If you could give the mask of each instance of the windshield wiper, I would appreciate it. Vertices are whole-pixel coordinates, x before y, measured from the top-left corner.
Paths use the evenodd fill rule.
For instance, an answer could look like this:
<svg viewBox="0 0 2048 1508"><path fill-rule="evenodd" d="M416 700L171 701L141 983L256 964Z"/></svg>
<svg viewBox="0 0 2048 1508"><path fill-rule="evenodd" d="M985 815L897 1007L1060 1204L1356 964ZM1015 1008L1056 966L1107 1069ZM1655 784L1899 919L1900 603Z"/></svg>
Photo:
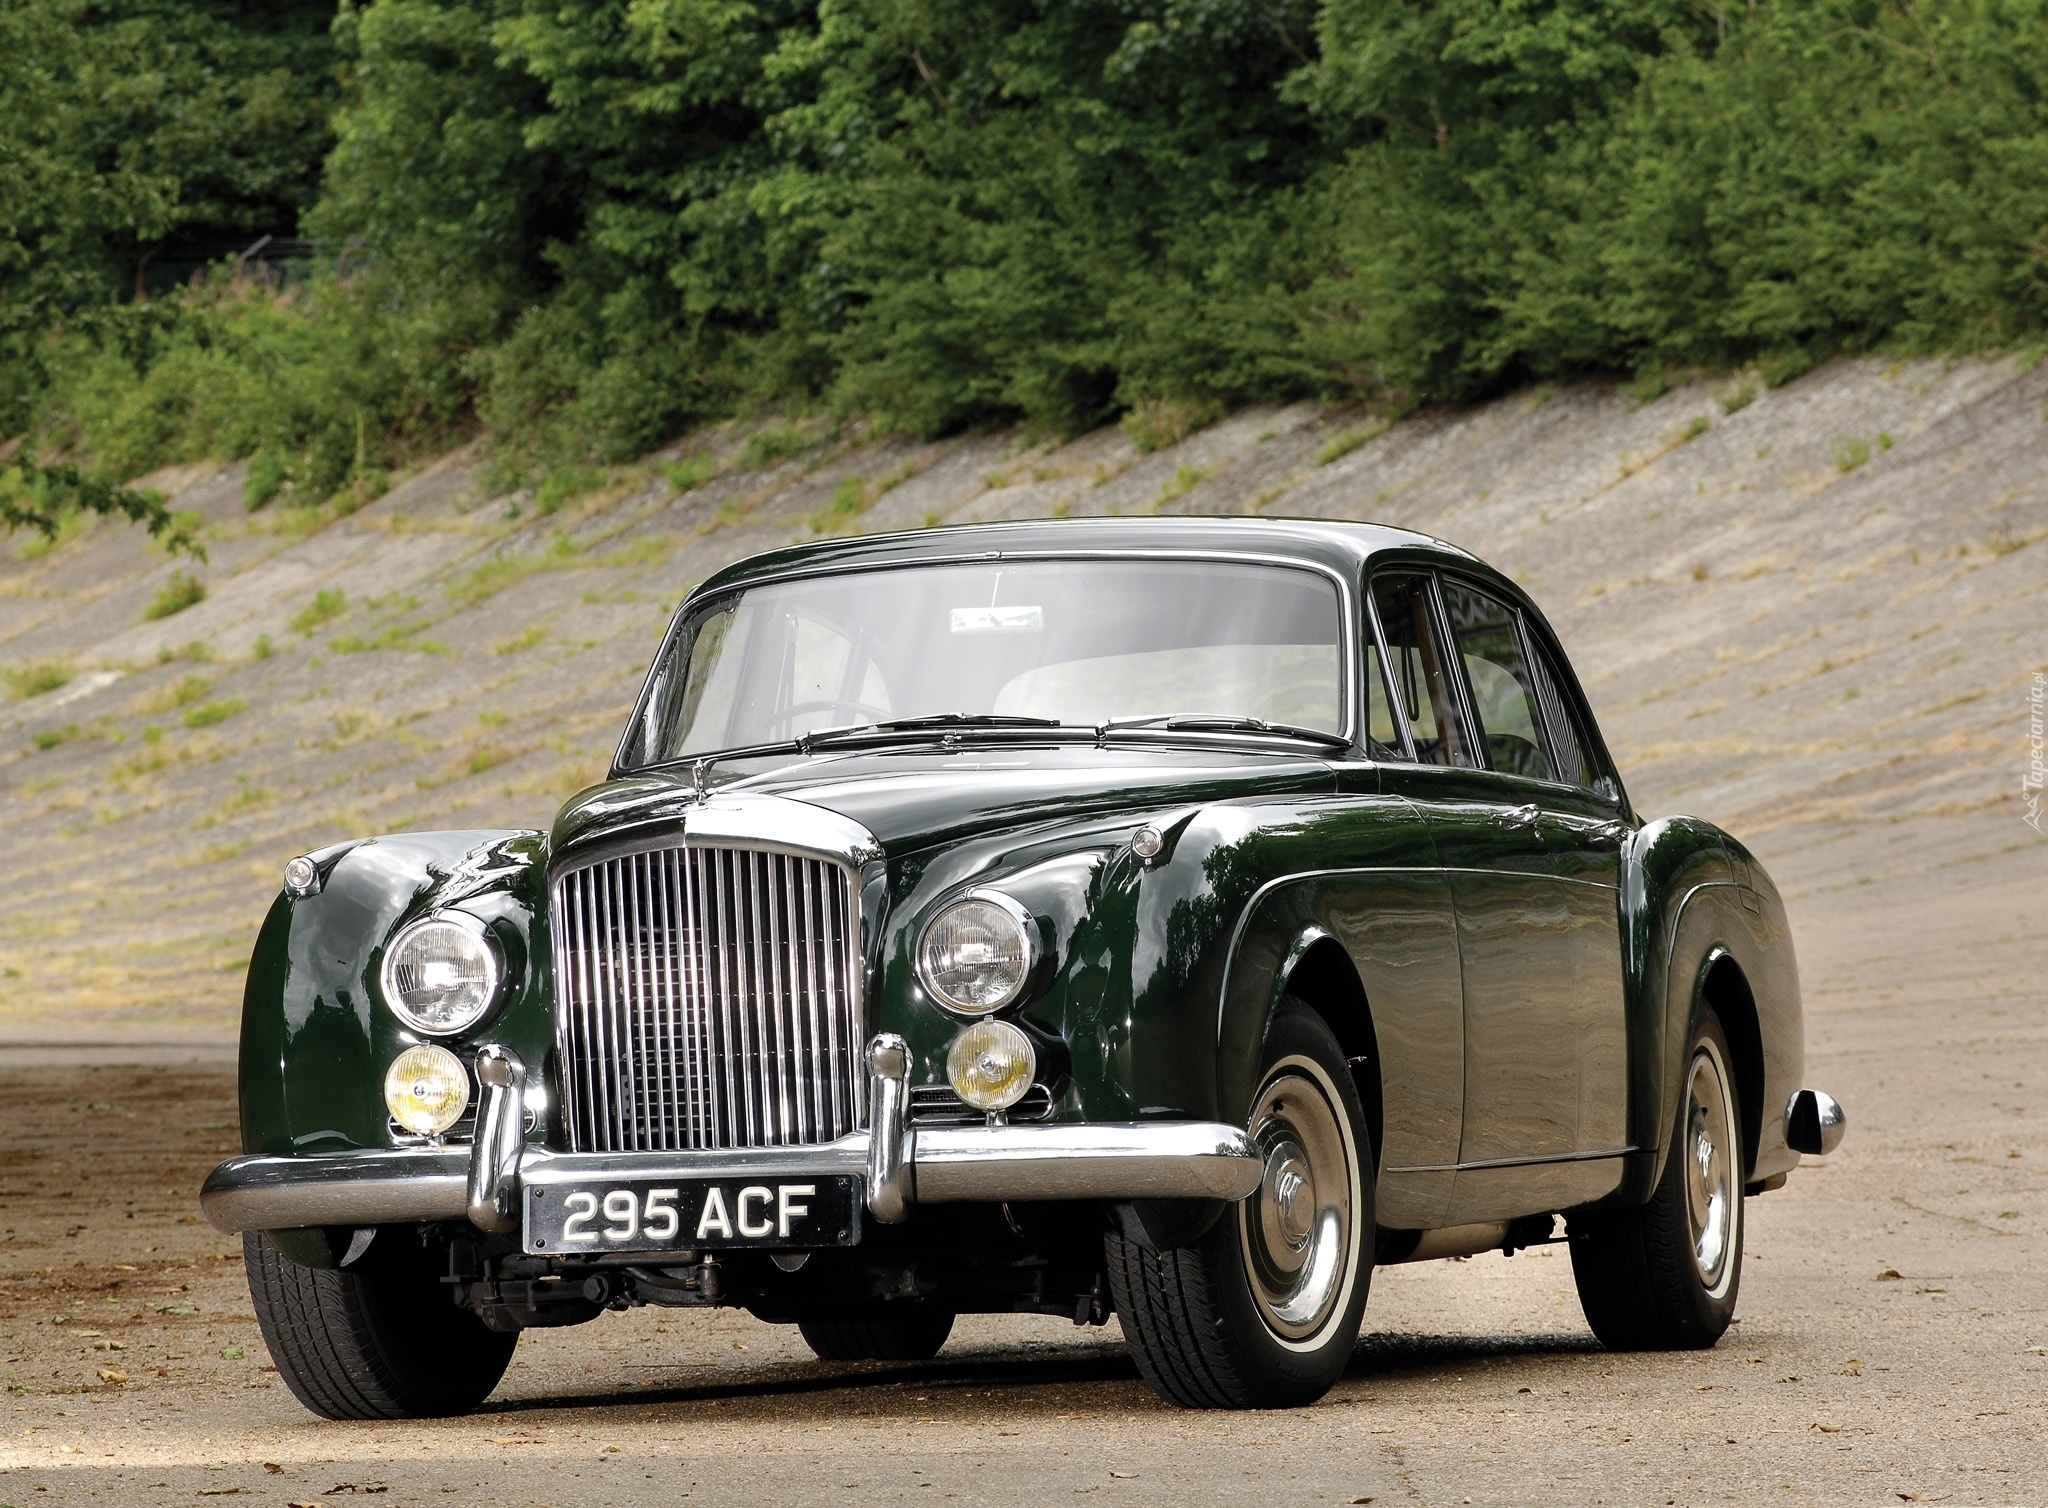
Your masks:
<svg viewBox="0 0 2048 1508"><path fill-rule="evenodd" d="M1275 736L1316 743L1333 748L1350 748L1351 740L1342 735L1304 726L1269 721L1255 717L1211 714L1161 714L1152 716L1112 718L1097 726L1099 735L1132 729L1159 729L1169 731L1240 733Z"/></svg>
<svg viewBox="0 0 2048 1508"><path fill-rule="evenodd" d="M1058 727L1063 725L1058 719L1023 715L947 713L882 721L869 726L882 731L912 731L929 728L964 727Z"/></svg>
<svg viewBox="0 0 2048 1508"><path fill-rule="evenodd" d="M956 730L1019 729L1059 728L1065 726L1056 719L1017 715L950 713L938 714L840 726L816 730L799 739L806 753L813 747L829 747L852 741L903 734L945 733Z"/></svg>
<svg viewBox="0 0 2048 1508"><path fill-rule="evenodd" d="M707 775L713 766L730 761L784 754L810 755L814 749L831 748L878 738L886 742L894 735L947 732L951 730L1059 728L1065 726L1057 719L1017 715L950 713L836 726L814 730L793 738L712 750L653 762L642 768L656 770L688 767L700 799L707 793Z"/></svg>

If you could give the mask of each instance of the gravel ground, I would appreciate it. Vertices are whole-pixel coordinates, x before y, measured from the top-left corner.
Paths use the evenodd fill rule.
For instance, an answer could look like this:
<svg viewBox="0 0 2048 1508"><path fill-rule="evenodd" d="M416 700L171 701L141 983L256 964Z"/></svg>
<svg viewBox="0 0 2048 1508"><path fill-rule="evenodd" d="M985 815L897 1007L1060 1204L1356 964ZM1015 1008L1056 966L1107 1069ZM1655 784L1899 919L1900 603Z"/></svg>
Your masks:
<svg viewBox="0 0 2048 1508"><path fill-rule="evenodd" d="M1036 1318L965 1319L939 1360L925 1365L824 1366L793 1333L738 1314L648 1310L527 1337L498 1393L476 1417L420 1424L331 1425L302 1411L274 1376L249 1311L238 1246L198 1221L191 1192L211 1161L234 1150L232 1076L217 1064L0 1068L0 1322L11 1427L0 1432L0 1503L186 1504L217 1495L275 1504L428 1504L489 1496L502 1505L914 1499L1361 1502L2038 1502L2048 1458L2048 1308L2039 1274L2048 1240L2048 1032L2025 966L2039 961L2038 848L2023 847L1989 892L1929 896L1902 885L1843 889L1799 908L1813 1007L1810 1079L1841 1094L1853 1119L1843 1150L1798 1172L1784 1191L1752 1201L1740 1323L1714 1351L1670 1356L1611 1356L1585 1330L1561 1249L1381 1270L1349 1376L1316 1408L1269 1414L1188 1414L1165 1407L1140 1383L1116 1333ZM1886 999L1833 987L1876 970Z"/></svg>

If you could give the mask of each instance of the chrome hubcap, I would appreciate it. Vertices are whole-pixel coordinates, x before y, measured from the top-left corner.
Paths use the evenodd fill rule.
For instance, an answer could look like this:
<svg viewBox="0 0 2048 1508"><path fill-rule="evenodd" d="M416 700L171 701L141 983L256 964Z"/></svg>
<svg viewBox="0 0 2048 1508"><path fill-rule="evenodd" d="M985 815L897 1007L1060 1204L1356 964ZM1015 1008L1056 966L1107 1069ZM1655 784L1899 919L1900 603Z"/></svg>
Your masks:
<svg viewBox="0 0 2048 1508"><path fill-rule="evenodd" d="M1259 1095L1251 1119L1251 1138L1265 1158L1261 1184L1249 1200L1241 1224L1245 1259L1254 1297L1268 1325L1283 1338L1296 1341L1316 1333L1343 1304L1353 1275L1355 1156L1336 1107L1312 1064L1292 1058L1276 1068Z"/></svg>
<svg viewBox="0 0 2048 1508"><path fill-rule="evenodd" d="M1725 1065L1714 1043L1704 1041L1695 1051L1689 1077L1685 1138L1682 1148L1687 1188L1688 1223L1698 1275L1710 1293L1718 1293L1731 1273L1740 1195L1736 1186L1735 1143Z"/></svg>

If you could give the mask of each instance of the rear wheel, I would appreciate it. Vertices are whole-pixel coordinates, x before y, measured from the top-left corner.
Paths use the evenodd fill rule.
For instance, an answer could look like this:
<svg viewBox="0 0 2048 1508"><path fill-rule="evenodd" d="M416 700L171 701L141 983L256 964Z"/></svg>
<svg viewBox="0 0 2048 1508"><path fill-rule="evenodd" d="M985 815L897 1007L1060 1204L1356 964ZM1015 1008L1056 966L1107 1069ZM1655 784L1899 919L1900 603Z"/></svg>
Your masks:
<svg viewBox="0 0 2048 1508"><path fill-rule="evenodd" d="M1744 1159L1738 1128L1741 1122L1727 1041L1716 1016L1709 1009L1694 1029L1679 1116L1658 1186L1646 1206L1574 1219L1570 1227L1570 1246L1575 1278L1587 1322L1604 1345L1617 1350L1701 1349L1715 1345L1732 1320L1739 1286L1742 1252Z"/></svg>
<svg viewBox="0 0 2048 1508"><path fill-rule="evenodd" d="M370 1253L375 1265L363 1271L313 1269L289 1260L261 1231L244 1233L246 1273L261 1334L284 1382L305 1407L329 1419L393 1419L449 1416L469 1412L490 1394L508 1366L519 1336L491 1331L474 1314L456 1307L424 1254Z"/></svg>
<svg viewBox="0 0 2048 1508"><path fill-rule="evenodd" d="M956 1315L946 1310L921 1309L908 1314L857 1320L809 1319L798 1322L801 1335L817 1356L825 1361L924 1361L936 1356L950 1335Z"/></svg>
<svg viewBox="0 0 2048 1508"><path fill-rule="evenodd" d="M1305 1003L1289 998L1274 1016L1248 1130L1266 1163L1260 1187L1190 1246L1157 1252L1114 1232L1105 1237L1105 1254L1115 1303L1133 1357L1148 1382L1167 1400L1189 1407L1263 1408L1301 1406L1323 1395L1343 1373L1356 1342L1369 1285L1368 1245L1373 1227L1371 1140L1345 1055L1324 1021Z"/></svg>

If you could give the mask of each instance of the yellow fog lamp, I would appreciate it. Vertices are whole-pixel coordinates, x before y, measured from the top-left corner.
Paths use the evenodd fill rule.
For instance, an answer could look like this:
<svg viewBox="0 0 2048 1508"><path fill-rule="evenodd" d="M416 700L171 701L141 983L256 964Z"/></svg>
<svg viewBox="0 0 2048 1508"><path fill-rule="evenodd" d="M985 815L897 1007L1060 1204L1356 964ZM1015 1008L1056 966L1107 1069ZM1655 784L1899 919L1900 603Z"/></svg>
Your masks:
<svg viewBox="0 0 2048 1508"><path fill-rule="evenodd" d="M969 1106L988 1112L1002 1111L1018 1102L1029 1088L1036 1073L1035 1051L1027 1035L1011 1023L984 1020L958 1033L947 1054L947 1077L955 1093Z"/></svg>
<svg viewBox="0 0 2048 1508"><path fill-rule="evenodd" d="M417 1135L438 1136L455 1124L467 1109L470 1097L469 1075L460 1060L448 1049L434 1045L418 1045L406 1050L390 1065L385 1078L385 1100L391 1116L404 1129Z"/></svg>

